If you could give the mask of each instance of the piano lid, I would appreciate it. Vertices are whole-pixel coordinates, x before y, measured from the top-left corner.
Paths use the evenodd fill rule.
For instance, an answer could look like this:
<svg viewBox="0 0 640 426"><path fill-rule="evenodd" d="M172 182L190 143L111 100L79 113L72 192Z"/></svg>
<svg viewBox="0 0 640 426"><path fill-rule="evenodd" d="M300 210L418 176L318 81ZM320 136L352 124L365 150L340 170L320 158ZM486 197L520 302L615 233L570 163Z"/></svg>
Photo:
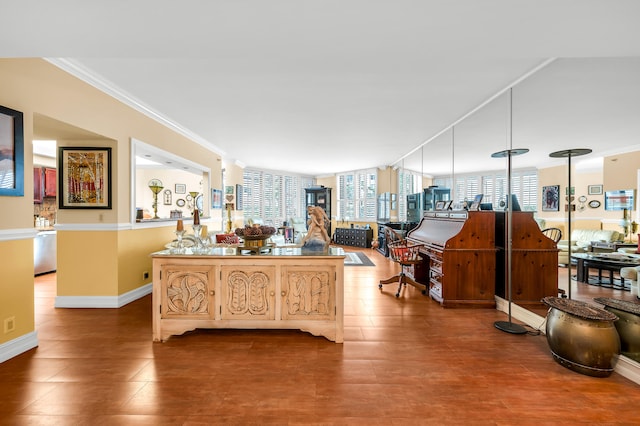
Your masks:
<svg viewBox="0 0 640 426"><path fill-rule="evenodd" d="M407 234L407 239L413 242L421 244L432 244L444 247L448 241L459 233L462 229L469 214L465 211L436 211L434 212L425 212L425 213L419 225Z"/></svg>

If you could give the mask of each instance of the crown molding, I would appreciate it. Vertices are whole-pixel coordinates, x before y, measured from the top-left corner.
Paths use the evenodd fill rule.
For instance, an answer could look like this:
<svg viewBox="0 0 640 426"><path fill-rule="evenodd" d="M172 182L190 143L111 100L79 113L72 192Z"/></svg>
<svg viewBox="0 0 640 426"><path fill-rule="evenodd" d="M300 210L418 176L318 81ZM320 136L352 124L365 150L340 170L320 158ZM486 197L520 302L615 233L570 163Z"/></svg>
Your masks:
<svg viewBox="0 0 640 426"><path fill-rule="evenodd" d="M224 151L207 140L184 127L176 123L167 117L151 108L143 102L124 91L111 82L100 76L73 60L65 58L42 58L46 61L108 95L176 132L192 140L219 155L225 155Z"/></svg>

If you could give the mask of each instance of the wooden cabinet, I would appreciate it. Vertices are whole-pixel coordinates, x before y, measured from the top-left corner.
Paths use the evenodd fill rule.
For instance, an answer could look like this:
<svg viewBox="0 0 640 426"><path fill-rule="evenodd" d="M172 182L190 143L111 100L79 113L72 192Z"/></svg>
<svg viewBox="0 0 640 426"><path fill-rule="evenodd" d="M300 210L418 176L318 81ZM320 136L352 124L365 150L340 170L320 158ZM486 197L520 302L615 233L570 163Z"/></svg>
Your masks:
<svg viewBox="0 0 640 426"><path fill-rule="evenodd" d="M41 167L33 167L33 177L34 185L33 183L34 193L34 203L39 204L43 202L44 193L43 182L43 171Z"/></svg>
<svg viewBox="0 0 640 426"><path fill-rule="evenodd" d="M425 246L420 250L425 260L421 266L428 269L429 295L446 307L466 306L495 307L495 295L507 299L507 243L504 212L469 212L463 211L439 212L426 212L419 226L408 234L408 240ZM558 268L557 248L554 242L542 234L531 212L512 212L512 255L511 260L512 300L520 305L535 307L542 305L541 298L548 296L557 296Z"/></svg>
<svg viewBox="0 0 640 426"><path fill-rule="evenodd" d="M495 307L496 254L495 239L495 215L491 212L453 212L426 212L418 227L408 233L407 237L410 242L425 245L419 250L424 259L422 267L428 270L429 295L445 307L474 307L491 308Z"/></svg>
<svg viewBox="0 0 640 426"><path fill-rule="evenodd" d="M365 248L370 248L373 237L373 229L344 228L337 228L334 237L335 244L350 246Z"/></svg>
<svg viewBox="0 0 640 426"><path fill-rule="evenodd" d="M173 255L166 251L153 254L153 341L160 341L196 328L299 329L339 343L343 342L343 290L344 254L311 256L293 255L280 256L270 255L249 256L229 255Z"/></svg>
<svg viewBox="0 0 640 426"><path fill-rule="evenodd" d="M44 168L44 197L57 197L57 170L53 168Z"/></svg>
<svg viewBox="0 0 640 426"><path fill-rule="evenodd" d="M57 187L57 171L55 168L39 167L33 167L34 183L34 203L42 203L44 197L56 197L57 193L56 189Z"/></svg>
<svg viewBox="0 0 640 426"><path fill-rule="evenodd" d="M332 213L331 208L331 188L327 188L323 186L318 187L305 188L305 206L317 206L322 207L329 219L329 223L327 225L327 235L331 236L332 235L330 222ZM309 223L309 215L307 210L306 213L306 223Z"/></svg>
<svg viewBox="0 0 640 426"><path fill-rule="evenodd" d="M512 301L527 308L537 308L545 305L540 301L547 296L558 297L558 250L555 242L545 236L541 231L531 212L512 212L512 250L511 263ZM505 221L507 215L503 212L496 212L496 243L498 250L496 284L495 291L497 296L508 299L507 278L507 243Z"/></svg>

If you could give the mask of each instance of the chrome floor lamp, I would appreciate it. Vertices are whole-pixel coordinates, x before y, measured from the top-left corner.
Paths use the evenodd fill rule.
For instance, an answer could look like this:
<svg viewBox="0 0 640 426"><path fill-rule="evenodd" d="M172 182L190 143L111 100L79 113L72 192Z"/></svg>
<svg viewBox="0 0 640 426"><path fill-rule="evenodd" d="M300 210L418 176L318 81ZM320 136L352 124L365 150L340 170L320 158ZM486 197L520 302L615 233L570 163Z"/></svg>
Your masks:
<svg viewBox="0 0 640 426"><path fill-rule="evenodd" d="M572 182L571 178L572 174L571 165L571 158L588 154L592 152L592 149L568 149L554 152L548 155L553 158L567 158L568 162L568 175L567 198L568 202L567 211L567 236L566 238L568 242L568 263L567 267L569 271L567 275L568 279L568 286L567 295L568 299L571 299L572 278L571 269L572 260L571 259L572 250L571 235L571 222L573 194L572 193Z"/></svg>
<svg viewBox="0 0 640 426"><path fill-rule="evenodd" d="M508 305L508 321L496 321L494 324L499 330L514 334L524 334L528 332L523 326L512 322L512 273L511 269L512 263L512 224L513 198L511 189L512 161L513 156L521 155L527 153L529 149L508 149L491 154L492 158L502 158L506 157L508 161L507 174L507 197L505 223L505 233L507 242L506 253L506 260L505 265L507 279Z"/></svg>

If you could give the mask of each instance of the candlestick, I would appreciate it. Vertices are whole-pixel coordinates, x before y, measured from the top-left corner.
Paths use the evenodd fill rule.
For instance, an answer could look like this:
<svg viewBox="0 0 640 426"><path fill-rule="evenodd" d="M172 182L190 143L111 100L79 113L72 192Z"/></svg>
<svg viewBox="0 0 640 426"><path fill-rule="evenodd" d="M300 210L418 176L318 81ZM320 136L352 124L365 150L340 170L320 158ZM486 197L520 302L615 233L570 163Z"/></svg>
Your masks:
<svg viewBox="0 0 640 426"><path fill-rule="evenodd" d="M193 224L195 225L199 225L200 223L199 210L197 209L194 210L193 219Z"/></svg>
<svg viewBox="0 0 640 426"><path fill-rule="evenodd" d="M183 231L184 229L183 220L181 219L180 218L177 222L176 231Z"/></svg>

